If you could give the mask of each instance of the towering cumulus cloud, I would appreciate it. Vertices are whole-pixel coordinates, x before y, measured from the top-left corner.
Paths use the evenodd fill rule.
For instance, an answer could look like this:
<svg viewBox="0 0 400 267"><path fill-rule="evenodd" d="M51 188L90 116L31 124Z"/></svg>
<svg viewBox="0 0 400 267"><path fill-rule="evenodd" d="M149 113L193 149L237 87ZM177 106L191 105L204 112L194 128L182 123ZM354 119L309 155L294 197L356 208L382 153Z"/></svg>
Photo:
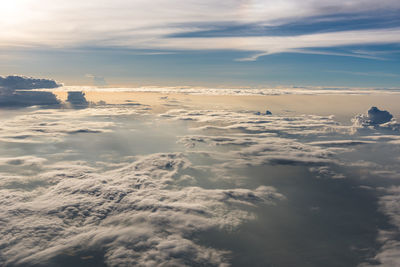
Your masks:
<svg viewBox="0 0 400 267"><path fill-rule="evenodd" d="M77 109L81 108L85 108L89 106L89 102L86 100L85 95L83 92L75 91L70 91L72 92L68 92L68 96L67 101L72 108L76 108Z"/></svg>
<svg viewBox="0 0 400 267"><path fill-rule="evenodd" d="M360 114L355 117L352 121L355 128L362 129L374 129L399 130L399 126L394 119L392 114L387 111L378 109L377 107L371 107L366 114Z"/></svg>
<svg viewBox="0 0 400 267"><path fill-rule="evenodd" d="M42 79L38 79L21 76L10 76L6 77L0 77L0 107L4 106L11 107L20 107L38 105L58 105L61 103L52 92L46 92L28 91L26 90L45 88L56 88L60 86L54 80Z"/></svg>

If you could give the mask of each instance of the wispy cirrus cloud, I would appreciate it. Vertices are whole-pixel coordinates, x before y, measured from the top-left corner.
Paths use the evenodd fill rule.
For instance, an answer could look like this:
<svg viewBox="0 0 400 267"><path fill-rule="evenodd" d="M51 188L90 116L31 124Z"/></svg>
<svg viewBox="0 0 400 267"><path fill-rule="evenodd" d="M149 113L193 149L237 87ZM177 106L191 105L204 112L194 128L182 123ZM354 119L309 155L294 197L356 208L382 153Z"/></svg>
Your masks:
<svg viewBox="0 0 400 267"><path fill-rule="evenodd" d="M232 0L219 3L212 1L166 1L162 0L148 1L132 1L120 0L111 2L107 1L77 1L19 0L7 2L0 14L0 29L3 34L0 38L3 47L28 46L45 46L59 48L90 46L115 47L125 47L133 49L151 49L163 51L198 50L234 50L254 52L254 55L243 60L255 60L260 56L284 52L307 53L317 53L304 48L322 48L342 46L386 44L400 43L400 24L395 16L382 16L400 9L400 2L389 0L379 2L368 0L354 0L344 3L327 0L298 2L293 0L265 1L254 0L250 1ZM196 36L196 32L215 31L212 35ZM254 33L245 25L262 30ZM356 53L349 53L348 56L367 57ZM240 31L226 25L242 27ZM265 31L265 27L274 27L273 31L269 30ZM310 21L315 21L315 28Z"/></svg>

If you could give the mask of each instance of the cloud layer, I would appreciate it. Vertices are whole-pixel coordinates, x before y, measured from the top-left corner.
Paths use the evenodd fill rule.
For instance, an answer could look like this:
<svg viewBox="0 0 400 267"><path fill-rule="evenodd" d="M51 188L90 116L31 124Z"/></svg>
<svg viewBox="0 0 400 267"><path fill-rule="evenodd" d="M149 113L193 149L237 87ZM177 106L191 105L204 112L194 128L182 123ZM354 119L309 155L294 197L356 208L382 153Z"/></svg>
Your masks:
<svg viewBox="0 0 400 267"><path fill-rule="evenodd" d="M249 111L174 109L154 117L139 105L102 105L79 109L51 109L31 111L1 120L0 143L15 149L8 150L9 155L0 157L0 229L0 264L6 266L49 265L73 259L77 262L95 265L103 262L111 266L152 265L190 266L196 265L225 266L230 262L230 252L201 243L194 237L210 230L234 231L245 222L256 218L254 208L280 204L286 197L273 187L266 185L249 186L248 177L235 177L239 170L251 167L268 166L300 167L308 171L309 179L337 179L331 181L343 181L348 178L349 169L363 170L382 179L396 179L398 160L391 158L383 162L347 160L346 156L363 149L380 149L399 139L397 133L383 135L380 128L372 128L365 132L353 132L353 125L341 125L331 116L301 115L289 116L259 114ZM137 137L132 132L140 130L127 123L142 119L152 130L156 120L169 124L179 121L186 127L177 139L180 151L164 152L125 156L110 154L102 162L82 160L81 155L72 160L69 154L76 153L69 142L77 134L85 134L78 138L88 142L122 128L131 139ZM397 262L396 239L390 234L375 259L383 264ZM392 218L391 224L397 225L396 188L385 193L380 202L383 212ZM383 114L373 109L370 119L376 122L386 121L389 117L386 112L383 120L375 114ZM44 148L54 146L63 148L59 155L53 154ZM132 139L116 140L126 147ZM217 182L211 186L204 186L204 180ZM199 161L200 156L206 158L206 163ZM145 138L151 138L152 132L148 132ZM10 155L22 151L24 155ZM81 100L81 94L77 93L76 98Z"/></svg>
<svg viewBox="0 0 400 267"><path fill-rule="evenodd" d="M396 95L400 93L399 88L358 88L336 87L314 87L310 86L300 87L291 87L259 88L216 88L194 87L178 86L180 87L170 87L166 86L160 87L153 86L139 87L112 87L102 88L90 86L64 86L57 88L57 91L69 92L72 91L99 92L157 92L165 94L178 93L196 95L235 95L239 96L254 95L288 95L292 94L307 95L358 95L381 94L391 94ZM41 89L41 91L53 91L53 89Z"/></svg>
<svg viewBox="0 0 400 267"><path fill-rule="evenodd" d="M121 0L111 3L107 1L87 1L83 3L76 1L48 1L16 0L3 5L0 22L0 30L4 33L0 40L3 46L18 46L22 45L35 46L69 47L84 46L103 46L107 47L120 46L138 49L175 50L214 50L218 49L231 50L252 51L256 54L244 60L253 60L262 55L285 52L313 53L304 48L321 48L326 47L399 43L399 30L397 21L386 21L389 26L377 29L373 27L358 30L332 29L328 32L317 31L310 33L296 32L289 36L269 36L268 30L261 31L255 36L246 36L240 33L233 37L224 37L224 31L229 31L228 25L261 29L271 27L278 27L282 25L301 23L317 24L323 22L339 23L346 18L379 20L389 16L379 14L392 14L399 10L400 6L397 1L389 0L377 2L370 0L354 0L344 3L330 0L298 2L293 0L269 1L250 1L232 0L219 3L212 1L166 1L162 0L148 1L133 1ZM194 37L196 32L213 31L217 33L214 37ZM186 38L176 38L180 34L185 34ZM356 52L348 55L357 56ZM13 16L18 13L22 16ZM102 23L106 19L107 24Z"/></svg>
<svg viewBox="0 0 400 267"><path fill-rule="evenodd" d="M92 251L103 251L105 261L109 266L152 265L164 264L178 266L187 266L198 264L220 266L226 262L226 252L198 245L189 238L193 233L213 228L232 228L253 217L241 207L264 203L269 204L283 197L272 188L263 186L252 190L236 188L224 190L195 187L181 187L177 181L179 171L191 165L182 154L154 154L137 160L121 168L100 174L95 169L67 162L63 165L44 166L44 172L36 177L33 184L40 185L44 183L45 187L34 187L30 191L13 190L9 185L21 182L23 178L16 176L2 179L2 205L6 205L8 209L2 209L2 235L0 239L2 250L0 261L3 265L17 265L54 264L58 257L70 254L79 254ZM16 161L29 162L33 159L6 159L3 163L12 164Z"/></svg>

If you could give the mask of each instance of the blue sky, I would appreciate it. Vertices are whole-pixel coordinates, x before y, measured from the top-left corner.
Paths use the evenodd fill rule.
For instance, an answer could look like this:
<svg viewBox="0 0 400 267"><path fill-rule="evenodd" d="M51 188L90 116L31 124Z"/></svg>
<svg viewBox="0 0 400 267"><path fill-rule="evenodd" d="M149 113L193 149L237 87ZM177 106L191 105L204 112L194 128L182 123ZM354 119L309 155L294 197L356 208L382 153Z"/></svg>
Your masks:
<svg viewBox="0 0 400 267"><path fill-rule="evenodd" d="M271 86L286 85L303 86L400 87L400 2L392 0L373 1L369 0L332 1L324 0L295 1L291 0L269 1L252 0L204 1L181 1L175 0L129 1L125 0L109 1L14 0L2 2L0 12L0 75L18 74L50 77L70 85L89 84L104 80L110 85L188 85L211 86Z"/></svg>

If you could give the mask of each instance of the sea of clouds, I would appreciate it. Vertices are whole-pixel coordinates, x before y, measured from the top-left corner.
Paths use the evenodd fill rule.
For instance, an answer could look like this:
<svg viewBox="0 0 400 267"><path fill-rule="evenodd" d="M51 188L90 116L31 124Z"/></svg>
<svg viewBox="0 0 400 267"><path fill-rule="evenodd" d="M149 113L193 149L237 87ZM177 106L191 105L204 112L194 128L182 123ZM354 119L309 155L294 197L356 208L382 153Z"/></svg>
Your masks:
<svg viewBox="0 0 400 267"><path fill-rule="evenodd" d="M233 231L246 222L258 218L254 208L266 205L278 205L288 197L270 185L246 186L248 177L236 177L232 174L252 166L303 166L313 174L309 179L348 179L347 174L359 170L359 181L376 179L364 187L379 195L379 210L388 217L391 227L387 229L378 229L377 241L381 245L372 258L365 258L363 265L378 264L391 267L400 263L399 248L400 219L399 188L399 125L390 113L375 107L355 117L352 125L341 125L331 116L302 115L288 116L246 111L171 109L159 115L150 114L149 109L140 105L113 105L88 103L82 93L73 93L69 98L69 105L59 102L57 106L42 108L25 108L11 116L0 120L0 221L0 266L65 266L84 263L101 266L158 266L229 266L232 255L229 250L214 247L198 241L195 237L208 230ZM178 131L173 150L126 155L110 154L94 161L86 160L82 154L94 153L71 145L74 138L88 142L128 128L134 138L140 129L131 121L141 121L143 125L155 122L183 125L185 131ZM8 85L7 93L3 84L3 99L13 98L20 92ZM390 156L380 157L380 151L390 151ZM211 182L211 186L204 186L204 178ZM362 156L358 151L371 151ZM219 186L221 181L226 181L225 186ZM33 88L40 87L35 80ZM199 161L203 156L207 161ZM121 145L129 146L129 142Z"/></svg>
<svg viewBox="0 0 400 267"><path fill-rule="evenodd" d="M255 88L233 88L187 87L183 86L175 87L157 87L153 86L133 87L105 87L83 86L62 86L55 89L51 88L34 89L37 91L53 92L54 90L67 92L72 91L78 91L82 90L88 92L154 92L166 94L173 93L179 93L193 95L235 95L242 96L275 95L290 95L294 94L301 95L364 95L384 93L387 94L400 94L400 88L358 88L336 87L295 87L291 86L285 87Z"/></svg>

